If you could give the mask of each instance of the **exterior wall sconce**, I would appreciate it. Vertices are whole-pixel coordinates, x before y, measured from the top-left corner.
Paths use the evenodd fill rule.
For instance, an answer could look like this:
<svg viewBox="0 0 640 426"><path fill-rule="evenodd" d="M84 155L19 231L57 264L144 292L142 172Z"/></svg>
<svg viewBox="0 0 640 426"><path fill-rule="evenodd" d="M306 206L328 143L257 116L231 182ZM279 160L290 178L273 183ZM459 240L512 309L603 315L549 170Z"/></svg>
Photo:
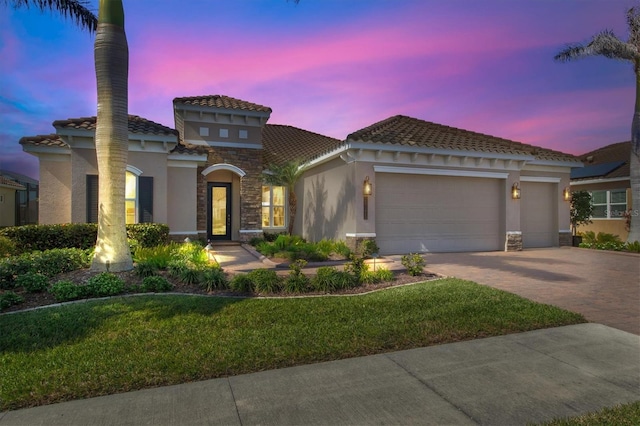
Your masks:
<svg viewBox="0 0 640 426"><path fill-rule="evenodd" d="M512 186L511 193L512 195L512 199L516 200L521 198L521 190L517 181Z"/></svg>
<svg viewBox="0 0 640 426"><path fill-rule="evenodd" d="M565 187L563 191L563 200L568 202L569 201L571 200L571 192L569 187Z"/></svg>
<svg viewBox="0 0 640 426"><path fill-rule="evenodd" d="M367 176L364 181L363 186L363 216L364 220L368 220L368 199L372 194L372 185L370 181L368 176Z"/></svg>
<svg viewBox="0 0 640 426"><path fill-rule="evenodd" d="M372 195L372 185L369 180L369 177L367 176L364 181L363 188L363 195L368 196Z"/></svg>

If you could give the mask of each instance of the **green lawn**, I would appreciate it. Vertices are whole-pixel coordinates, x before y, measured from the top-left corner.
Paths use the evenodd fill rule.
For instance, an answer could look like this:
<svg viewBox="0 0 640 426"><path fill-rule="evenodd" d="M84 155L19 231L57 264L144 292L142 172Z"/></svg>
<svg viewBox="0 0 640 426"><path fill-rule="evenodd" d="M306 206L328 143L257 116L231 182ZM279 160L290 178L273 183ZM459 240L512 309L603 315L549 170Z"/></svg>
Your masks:
<svg viewBox="0 0 640 426"><path fill-rule="evenodd" d="M635 426L640 425L640 401L634 403L618 405L614 407L608 408L592 413L565 419L559 419L549 422L544 423L540 426Z"/></svg>
<svg viewBox="0 0 640 426"><path fill-rule="evenodd" d="M0 316L0 411L144 388L246 373L295 365L351 357L584 322L583 316L553 307L532 302L515 295L459 279L442 279L358 296L270 299L241 299L189 296L162 296L122 297Z"/></svg>

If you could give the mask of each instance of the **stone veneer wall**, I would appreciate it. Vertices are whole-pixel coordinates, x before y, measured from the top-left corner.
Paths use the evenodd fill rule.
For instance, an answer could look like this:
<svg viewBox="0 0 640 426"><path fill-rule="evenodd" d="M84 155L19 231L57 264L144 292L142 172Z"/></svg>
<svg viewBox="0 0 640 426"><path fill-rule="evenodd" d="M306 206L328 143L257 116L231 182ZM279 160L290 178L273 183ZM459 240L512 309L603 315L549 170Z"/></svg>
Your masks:
<svg viewBox="0 0 640 426"><path fill-rule="evenodd" d="M559 246L562 247L568 246L572 246L573 236L572 238L572 233L569 231L565 232L559 232Z"/></svg>
<svg viewBox="0 0 640 426"><path fill-rule="evenodd" d="M207 165L198 168L197 199L198 208L197 213L197 225L199 230L207 230L207 177L200 173L210 165L224 163L233 165L243 170L246 174L240 180L240 241L247 242L252 238L262 236L261 210L262 202L262 149L256 149L218 147L209 147L208 152Z"/></svg>
<svg viewBox="0 0 640 426"><path fill-rule="evenodd" d="M505 251L521 251L523 247L522 233L518 231L519 232L507 232L506 234Z"/></svg>
<svg viewBox="0 0 640 426"><path fill-rule="evenodd" d="M362 254L362 245L365 241L370 240L375 241L375 237L357 237L347 236L345 239L345 243L350 250L354 253L358 254Z"/></svg>

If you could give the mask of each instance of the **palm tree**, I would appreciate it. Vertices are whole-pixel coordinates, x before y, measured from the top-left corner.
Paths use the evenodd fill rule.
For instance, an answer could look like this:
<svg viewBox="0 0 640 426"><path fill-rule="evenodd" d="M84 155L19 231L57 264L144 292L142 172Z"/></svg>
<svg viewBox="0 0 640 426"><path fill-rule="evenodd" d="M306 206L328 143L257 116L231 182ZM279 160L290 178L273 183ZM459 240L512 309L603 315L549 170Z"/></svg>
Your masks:
<svg viewBox="0 0 640 426"><path fill-rule="evenodd" d="M41 11L48 10L58 12L64 16L73 19L83 29L89 30L92 33L96 31L98 21L94 13L89 10L86 6L87 2L80 0L12 0L11 3L14 8L28 8L32 6L38 7Z"/></svg>
<svg viewBox="0 0 640 426"><path fill-rule="evenodd" d="M117 272L133 269L133 264L126 234L125 203L125 179L128 150L128 46L124 29L124 13L122 0L100 0L98 18L84 6L87 2L80 0L11 0L13 7L27 7L34 6L59 12L64 16L72 18L83 28L92 32L97 31L94 47L98 105L95 142L99 180L98 233L94 258L92 262L92 270Z"/></svg>
<svg viewBox="0 0 640 426"><path fill-rule="evenodd" d="M283 186L287 189L288 195L289 217L288 232L291 236L293 229L295 216L297 211L297 198L295 192L295 185L304 172L298 161L290 161L279 165L275 164L268 166L269 173L265 173L264 178L265 183L276 186Z"/></svg>
<svg viewBox="0 0 640 426"><path fill-rule="evenodd" d="M629 61L633 64L636 80L636 95L635 106L631 129L630 176L632 199L636 212L640 206L640 7L631 7L627 13L627 22L630 36L626 42L616 37L612 31L606 30L597 34L586 44L578 44L570 45L556 55L555 60L564 62L589 56L603 56L607 58ZM632 214L628 242L640 241L640 217L636 214Z"/></svg>
<svg viewBox="0 0 640 426"><path fill-rule="evenodd" d="M128 46L124 28L124 13L122 0L100 0L97 31L94 49L98 104L95 142L99 180L98 197L98 234L95 253L91 268L95 271L110 271L114 272L132 270L133 264L126 234L125 203L125 178L128 153Z"/></svg>

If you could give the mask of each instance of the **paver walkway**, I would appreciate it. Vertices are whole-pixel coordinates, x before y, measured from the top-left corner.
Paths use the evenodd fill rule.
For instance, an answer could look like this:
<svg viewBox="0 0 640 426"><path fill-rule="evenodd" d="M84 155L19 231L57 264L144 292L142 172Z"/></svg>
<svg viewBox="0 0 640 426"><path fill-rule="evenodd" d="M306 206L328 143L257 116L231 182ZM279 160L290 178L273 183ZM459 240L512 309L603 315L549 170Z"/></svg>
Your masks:
<svg viewBox="0 0 640 426"><path fill-rule="evenodd" d="M573 248L531 249L518 252L446 253L425 254L426 270L446 276L452 276L473 281L517 294L534 301L552 305L583 314L589 321L599 323L640 335L640 255Z"/></svg>

